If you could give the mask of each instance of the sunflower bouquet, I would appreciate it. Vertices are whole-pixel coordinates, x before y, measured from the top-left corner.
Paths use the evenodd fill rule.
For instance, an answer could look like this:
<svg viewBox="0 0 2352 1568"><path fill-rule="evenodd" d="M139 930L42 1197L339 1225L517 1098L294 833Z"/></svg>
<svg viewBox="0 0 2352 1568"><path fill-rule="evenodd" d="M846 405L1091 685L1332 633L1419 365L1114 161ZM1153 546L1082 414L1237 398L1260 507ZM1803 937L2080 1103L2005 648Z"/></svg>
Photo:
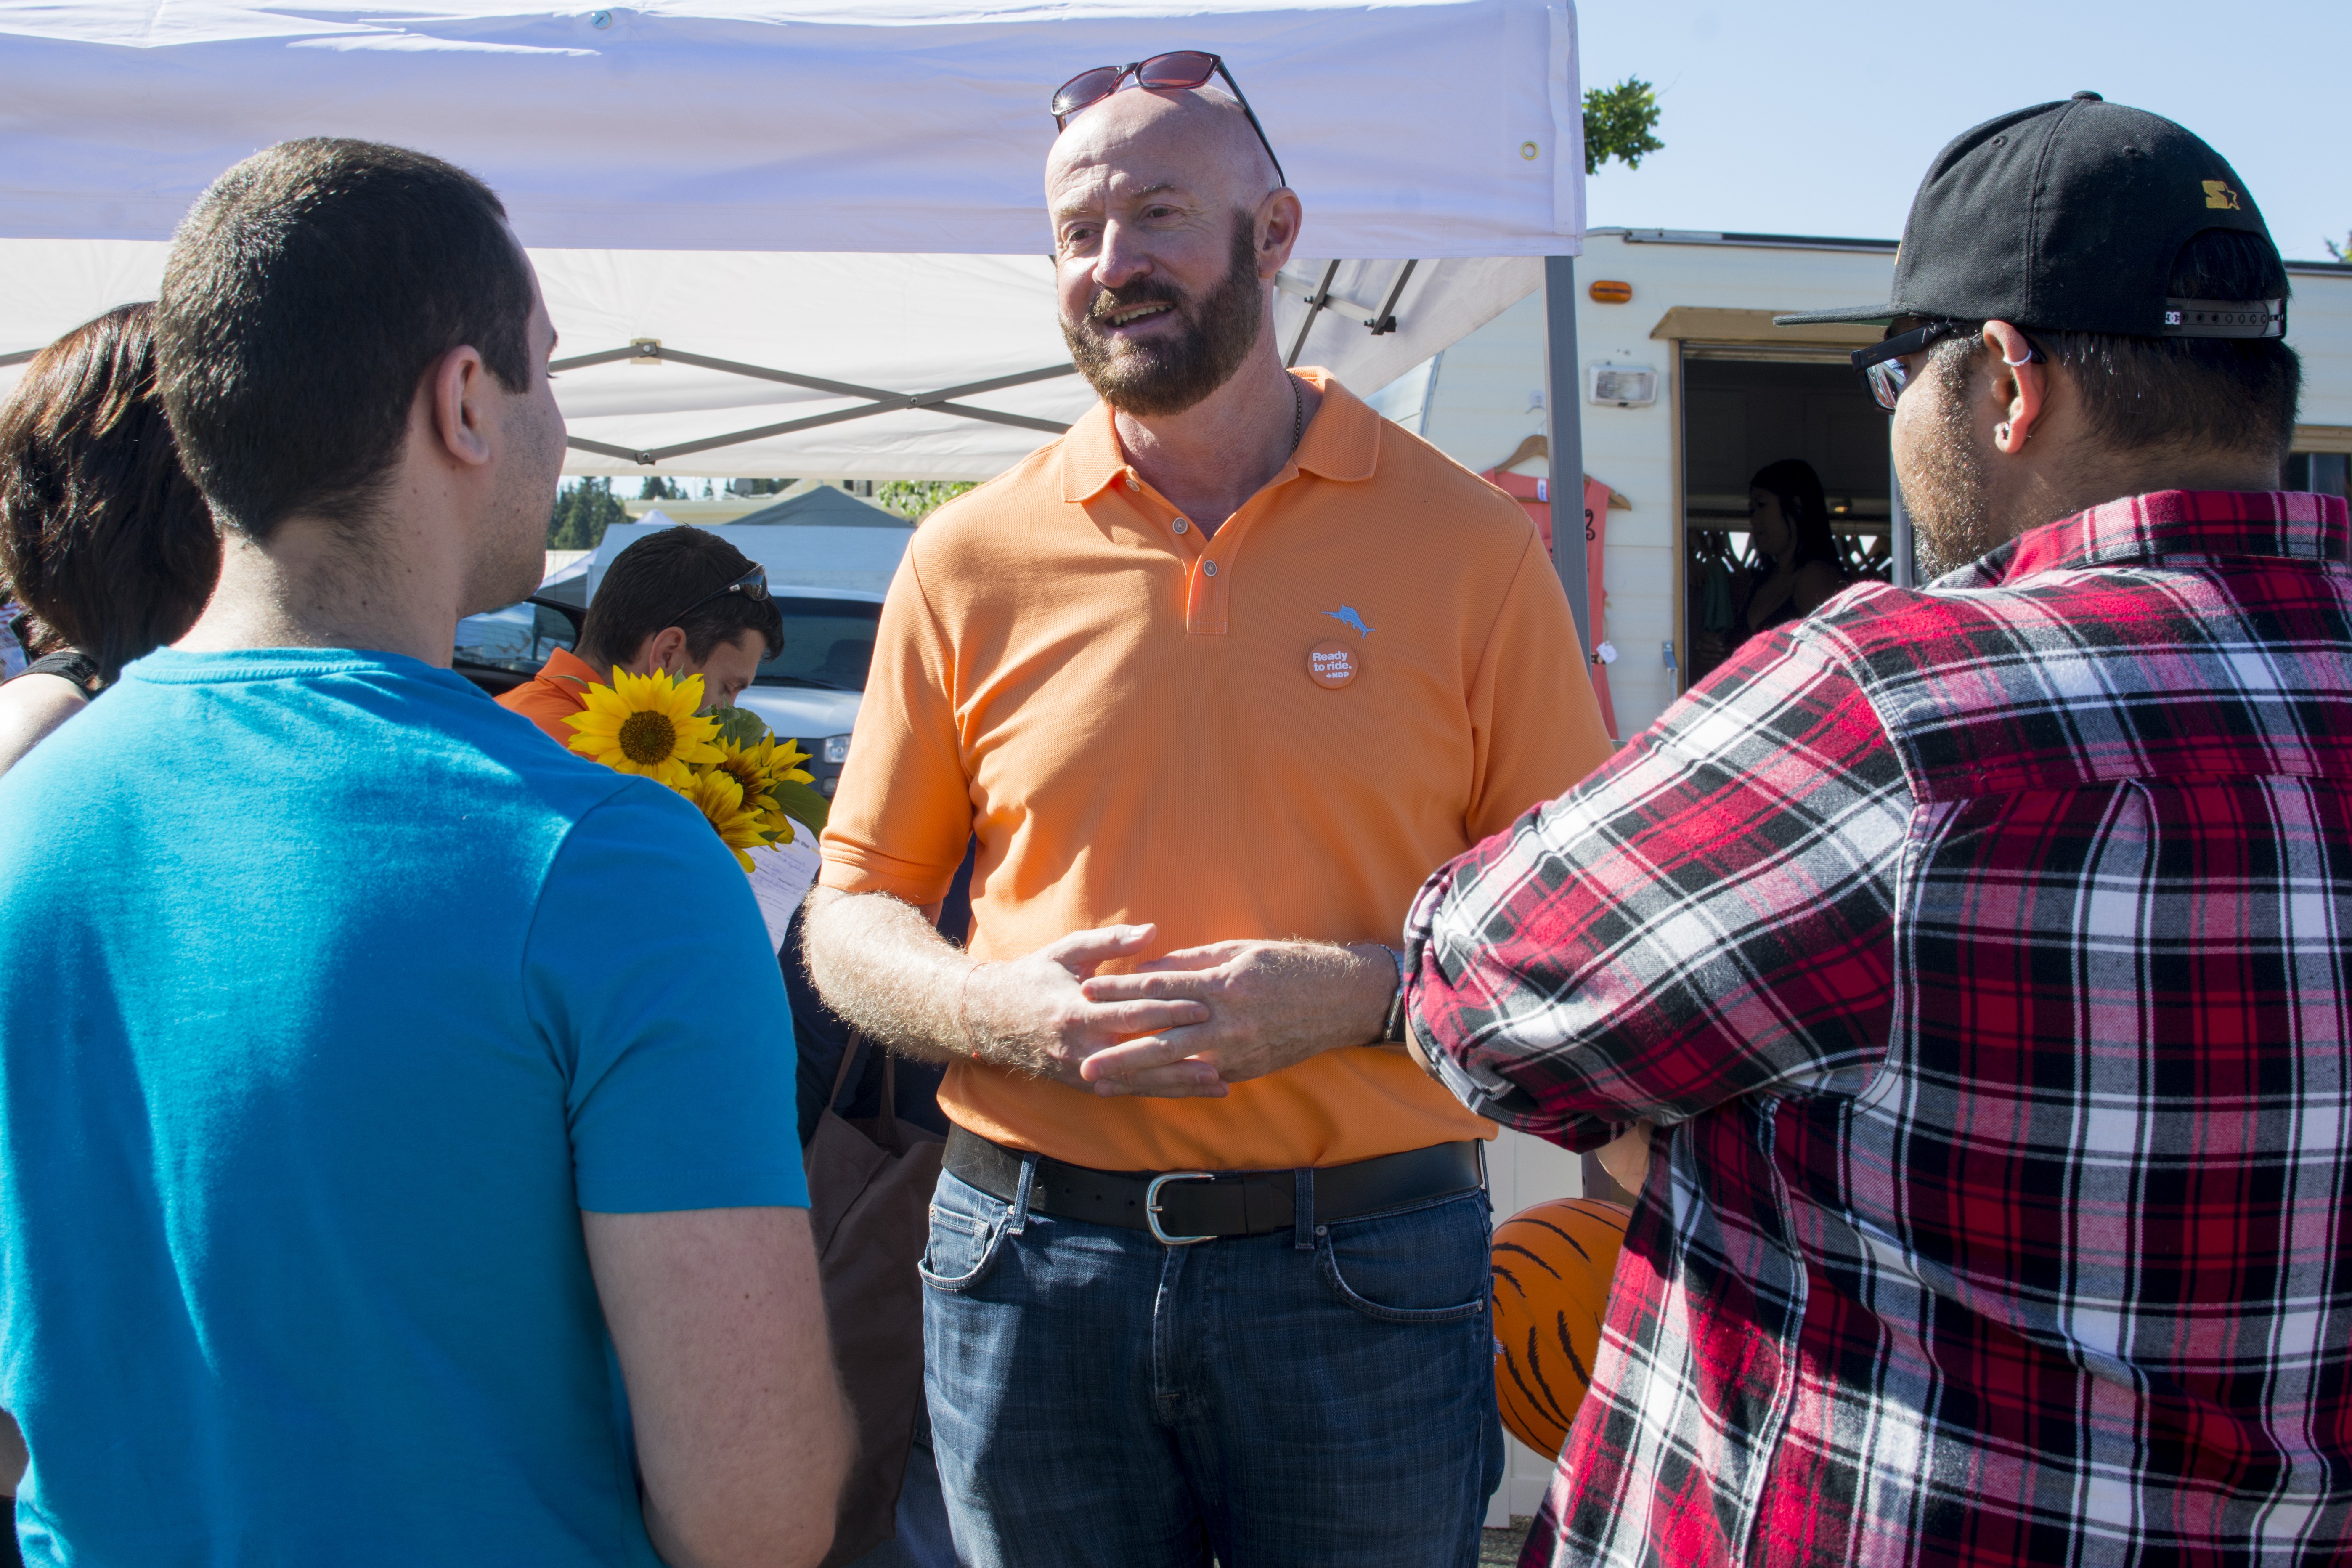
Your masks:
<svg viewBox="0 0 2352 1568"><path fill-rule="evenodd" d="M578 732L569 742L571 749L614 770L650 777L695 804L747 873L754 869L751 848L793 843L797 830L784 805L787 799L806 817L804 800L823 801L808 785L813 776L798 765L809 759L791 740L779 741L756 715L737 708L703 714L704 681L698 673L676 681L664 670L641 677L615 669L612 684L588 687L584 710L565 720Z"/></svg>

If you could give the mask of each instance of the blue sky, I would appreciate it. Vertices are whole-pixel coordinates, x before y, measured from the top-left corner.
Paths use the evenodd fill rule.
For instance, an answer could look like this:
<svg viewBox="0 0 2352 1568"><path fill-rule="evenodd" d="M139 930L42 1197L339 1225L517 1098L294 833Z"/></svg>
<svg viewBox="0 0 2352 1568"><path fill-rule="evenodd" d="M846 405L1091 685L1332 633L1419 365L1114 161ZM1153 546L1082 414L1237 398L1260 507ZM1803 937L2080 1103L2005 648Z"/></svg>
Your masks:
<svg viewBox="0 0 2352 1568"><path fill-rule="evenodd" d="M1718 0L1579 0L1582 73L1587 87L1640 76L1658 88L1665 149L1632 172L1613 163L1588 185L1588 225L1895 237L1927 163L1952 135L1998 113L2085 89L2178 120L2212 143L2239 173L2290 259L2326 259L2324 237L2343 245L2352 226L2352 0L2189 5L2168 0L2051 0L1933 5L1848 0L1733 4Z"/></svg>

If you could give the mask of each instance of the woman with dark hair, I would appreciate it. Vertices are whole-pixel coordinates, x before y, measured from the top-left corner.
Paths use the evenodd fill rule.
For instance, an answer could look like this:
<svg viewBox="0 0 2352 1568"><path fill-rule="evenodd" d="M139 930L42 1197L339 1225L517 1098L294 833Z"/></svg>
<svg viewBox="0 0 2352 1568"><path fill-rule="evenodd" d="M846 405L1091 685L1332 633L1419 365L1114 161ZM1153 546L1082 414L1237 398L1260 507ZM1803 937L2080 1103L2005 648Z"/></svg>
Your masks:
<svg viewBox="0 0 2352 1568"><path fill-rule="evenodd" d="M1747 636L1811 615L1845 584L1822 482L1808 462L1791 458L1769 464L1751 478L1748 501L1750 566L1740 626Z"/></svg>
<svg viewBox="0 0 2352 1568"><path fill-rule="evenodd" d="M0 689L0 773L116 679L123 665L183 635L204 607L217 578L221 548L207 507L185 475L156 393L152 304L120 307L65 335L34 359L0 415L0 581L29 614L18 634L34 662Z"/></svg>

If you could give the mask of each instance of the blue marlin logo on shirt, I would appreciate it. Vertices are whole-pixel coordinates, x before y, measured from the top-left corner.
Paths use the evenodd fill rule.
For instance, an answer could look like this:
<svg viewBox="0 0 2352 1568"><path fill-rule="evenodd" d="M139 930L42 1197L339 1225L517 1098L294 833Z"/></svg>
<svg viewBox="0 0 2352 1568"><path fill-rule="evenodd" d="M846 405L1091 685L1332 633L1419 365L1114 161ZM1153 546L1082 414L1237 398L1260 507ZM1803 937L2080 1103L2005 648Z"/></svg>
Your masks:
<svg viewBox="0 0 2352 1568"><path fill-rule="evenodd" d="M1344 605L1338 611L1320 612L1325 616L1338 620L1358 632L1360 637L1370 637L1373 629L1367 626L1357 610L1351 606Z"/></svg>

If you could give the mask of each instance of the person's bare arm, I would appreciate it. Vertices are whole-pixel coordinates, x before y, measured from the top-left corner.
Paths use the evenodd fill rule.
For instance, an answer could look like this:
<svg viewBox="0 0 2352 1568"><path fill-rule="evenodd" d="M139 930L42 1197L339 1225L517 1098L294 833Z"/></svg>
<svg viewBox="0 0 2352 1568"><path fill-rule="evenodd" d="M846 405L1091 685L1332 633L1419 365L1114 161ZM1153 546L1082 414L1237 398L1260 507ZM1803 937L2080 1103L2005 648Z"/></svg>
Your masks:
<svg viewBox="0 0 2352 1568"><path fill-rule="evenodd" d="M0 773L5 773L42 739L88 705L89 699L72 681L47 673L21 676L0 686Z"/></svg>
<svg viewBox="0 0 2352 1568"><path fill-rule="evenodd" d="M642 1214L583 1213L583 1233L597 1289L625 1379L643 1482L643 1515L655 1549L675 1568L813 1568L831 1543L839 1491L851 1459L852 1430L835 1377L805 1209L760 1207Z"/></svg>
<svg viewBox="0 0 2352 1568"><path fill-rule="evenodd" d="M813 981L828 1005L866 1034L905 1054L944 1062L977 1058L1097 1092L1142 1093L1165 1097L1221 1096L1225 1090L1213 1065L1185 1061L1150 1065L1107 1087L1080 1073L1082 1063L1124 1038L1195 1023L1209 1017L1207 1007L1190 1000L1091 1001L1080 987L1100 964L1147 950L1155 933L1148 924L1074 932L1021 960L981 963L942 938L916 908L886 893L847 894L823 887L814 891L803 913L803 942Z"/></svg>
<svg viewBox="0 0 2352 1568"><path fill-rule="evenodd" d="M1202 1022L1167 1027L1095 1055L1083 1072L1104 1093L1132 1092L1126 1086L1151 1072L1165 1072L1188 1061L1212 1065L1224 1082L1243 1081L1286 1068L1329 1048L1379 1042L1397 983L1397 966L1389 951L1371 943L1345 947L1322 942L1238 941L1184 950L1138 966L1134 973L1087 978L1080 989L1097 1003L1196 1002L1206 1011Z"/></svg>

